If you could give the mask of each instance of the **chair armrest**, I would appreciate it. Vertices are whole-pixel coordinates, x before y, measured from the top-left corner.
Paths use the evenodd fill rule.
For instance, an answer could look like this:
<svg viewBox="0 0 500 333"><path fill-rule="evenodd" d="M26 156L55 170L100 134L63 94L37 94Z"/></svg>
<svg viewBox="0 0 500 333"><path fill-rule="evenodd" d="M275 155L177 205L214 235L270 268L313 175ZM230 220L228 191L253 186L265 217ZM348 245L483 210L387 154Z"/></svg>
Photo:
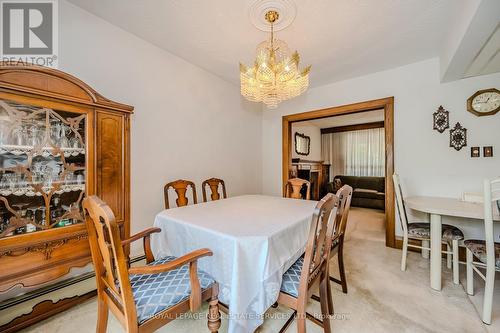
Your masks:
<svg viewBox="0 0 500 333"><path fill-rule="evenodd" d="M212 256L213 252L210 250L205 248L196 250L176 259L171 261L167 263L151 266L137 266L129 268L129 274L156 274L166 272L183 266L189 263L194 262L203 257L208 256Z"/></svg>
<svg viewBox="0 0 500 333"><path fill-rule="evenodd" d="M176 269L189 263L189 269L191 292L189 299L190 311L196 311L201 305L201 288L197 273L197 260L206 256L213 256L212 250L206 249L199 249L185 255L167 263L151 266L141 266L129 268L129 274L156 274Z"/></svg>
<svg viewBox="0 0 500 333"><path fill-rule="evenodd" d="M127 239L122 240L121 242L122 246L128 245L129 244L140 239L143 239L143 245L144 251L146 258L146 262L149 263L155 260L151 250L150 241L150 236L151 234L161 232L161 228L149 228L147 229L142 231L134 235Z"/></svg>
<svg viewBox="0 0 500 333"><path fill-rule="evenodd" d="M143 238L149 236L153 233L156 233L161 231L161 229L159 228L149 228L147 229L142 231L138 233L133 235L129 238L125 239L121 241L122 246L127 245L133 242Z"/></svg>

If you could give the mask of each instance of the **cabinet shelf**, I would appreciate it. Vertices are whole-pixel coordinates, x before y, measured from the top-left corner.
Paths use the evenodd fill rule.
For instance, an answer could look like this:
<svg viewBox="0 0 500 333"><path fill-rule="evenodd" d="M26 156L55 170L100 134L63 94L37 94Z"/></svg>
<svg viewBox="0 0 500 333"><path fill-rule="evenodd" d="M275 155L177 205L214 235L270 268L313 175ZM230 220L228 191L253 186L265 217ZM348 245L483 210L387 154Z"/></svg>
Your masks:
<svg viewBox="0 0 500 333"><path fill-rule="evenodd" d="M45 157L52 156L56 156L60 153L56 153L56 149L52 147L43 147L40 151L34 152L34 146L10 145L0 145L0 154L10 153L17 156L23 155L27 155L33 152L32 156L41 156ZM85 155L85 148L59 148L63 153L65 157L76 156L81 155Z"/></svg>
<svg viewBox="0 0 500 333"><path fill-rule="evenodd" d="M0 196L7 196L11 195L18 196L26 196L30 197L37 196L42 196L42 193L38 192L35 192L33 187L27 186L28 187L19 188L14 190L8 189L0 189ZM53 193L60 194L68 192L83 191L85 190L85 184L63 184L59 189ZM52 186L44 186L43 191L48 194L53 188Z"/></svg>

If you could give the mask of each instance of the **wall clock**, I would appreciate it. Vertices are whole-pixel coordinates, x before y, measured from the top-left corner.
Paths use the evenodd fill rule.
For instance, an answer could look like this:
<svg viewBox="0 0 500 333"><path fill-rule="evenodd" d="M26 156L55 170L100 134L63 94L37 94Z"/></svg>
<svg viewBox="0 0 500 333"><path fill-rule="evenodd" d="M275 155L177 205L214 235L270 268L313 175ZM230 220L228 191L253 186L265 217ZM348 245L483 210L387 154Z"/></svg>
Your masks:
<svg viewBox="0 0 500 333"><path fill-rule="evenodd" d="M500 111L500 90L493 88L490 89L480 90L471 96L467 101L467 110L477 116L482 116L493 115Z"/></svg>

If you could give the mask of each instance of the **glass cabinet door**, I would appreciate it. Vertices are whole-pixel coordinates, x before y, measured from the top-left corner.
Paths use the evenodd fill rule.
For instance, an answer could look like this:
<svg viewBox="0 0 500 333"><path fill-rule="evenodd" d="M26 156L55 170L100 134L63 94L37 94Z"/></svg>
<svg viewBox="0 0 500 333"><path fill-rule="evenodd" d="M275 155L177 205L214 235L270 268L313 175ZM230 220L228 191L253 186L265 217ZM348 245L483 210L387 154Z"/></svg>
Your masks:
<svg viewBox="0 0 500 333"><path fill-rule="evenodd" d="M85 141L86 115L82 114L31 106L0 99L0 238L62 227L84 222L81 204L85 191L86 168L85 161Z"/></svg>

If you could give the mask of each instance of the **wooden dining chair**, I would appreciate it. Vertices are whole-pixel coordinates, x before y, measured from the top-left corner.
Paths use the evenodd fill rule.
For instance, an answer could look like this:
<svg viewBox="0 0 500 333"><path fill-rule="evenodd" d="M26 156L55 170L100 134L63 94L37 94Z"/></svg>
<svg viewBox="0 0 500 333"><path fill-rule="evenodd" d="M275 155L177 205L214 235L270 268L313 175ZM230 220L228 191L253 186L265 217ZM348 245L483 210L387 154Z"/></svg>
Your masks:
<svg viewBox="0 0 500 333"><path fill-rule="evenodd" d="M330 276L330 281L334 282L341 285L343 293L347 293L347 285L344 264L343 252L346 228L350 209L353 191L352 187L348 185L345 185L339 189L336 194L339 199L339 205L335 222L332 243L332 248L330 254L330 259L337 255L338 259L338 264L340 280Z"/></svg>
<svg viewBox="0 0 500 333"><path fill-rule="evenodd" d="M333 313L333 308L329 302L331 298L328 287L329 283L328 275L329 265L329 259L334 226L334 221L337 214L338 198L330 192L321 200L317 203L312 219L307 243L304 255L299 258L284 274L277 303L282 304L294 310L293 314L280 331L280 333L284 332L295 318L297 321L297 333L306 333L306 317L322 327L325 333L331 333L330 317ZM321 309L323 321L318 319L306 312L306 305L314 290L319 284Z"/></svg>
<svg viewBox="0 0 500 333"><path fill-rule="evenodd" d="M347 293L347 283L344 265L343 252L345 233L351 202L353 191L352 187L348 185L345 185L337 191L336 196L338 197L339 201L337 212L334 222L333 238L332 238L330 254L330 261L336 254L338 265L340 278L338 279L332 276L329 276L330 281L334 282L341 285L343 293ZM312 299L319 302L320 298L316 295L312 295ZM330 304L333 313L333 299L329 299ZM331 295L331 285L328 283L329 295Z"/></svg>
<svg viewBox="0 0 500 333"><path fill-rule="evenodd" d="M422 246L408 243L410 239L422 241L430 241L430 222L409 222L408 219L406 210L399 176L394 173L393 180L396 198L396 205L398 214L403 232L402 258L401 263L401 270L406 271L406 263L408 247L418 248L426 251L430 251L430 247L422 245ZM453 272L453 280L455 284L459 284L459 246L458 242L464 239L464 235L460 229L454 226L446 224L442 224L442 243L447 245L447 250L441 252L447 254L448 260L447 259L448 269L452 264Z"/></svg>
<svg viewBox="0 0 500 333"><path fill-rule="evenodd" d="M227 197L226 189L225 185L224 180L216 178L211 178L204 181L203 180L202 187L203 201L207 203L207 198L206 189L207 185L209 187L211 192L211 197L210 195L211 200L220 200L219 187L222 187L222 194L224 199L228 198Z"/></svg>
<svg viewBox="0 0 500 333"><path fill-rule="evenodd" d="M188 311L196 311L203 301L209 301L208 328L210 332L217 332L220 326L220 316L218 304L218 284L206 273L197 269L197 260L203 257L211 256L212 252L208 249L197 250L178 258L174 257L167 257L155 260L150 247L150 237L152 233L160 232L160 228L150 228L127 239L121 240L118 226L113 213L109 207L95 195L83 199L83 205L86 215L86 223L94 268L96 274L98 311L97 332L105 332L107 327L108 311L111 310L127 332L152 332ZM147 265L130 267L122 247L142 238Z"/></svg>
<svg viewBox="0 0 500 333"><path fill-rule="evenodd" d="M285 189L285 197L290 198L299 199L303 199L304 197L302 191L302 190L305 185L306 188L305 200L310 200L310 191L311 183L308 181L303 179L297 178L292 178L287 181Z"/></svg>
<svg viewBox="0 0 500 333"><path fill-rule="evenodd" d="M491 324L495 276L495 272L500 272L500 243L494 241L493 215L497 208L500 213L500 178L493 179L484 181L484 218L485 240L476 240L478 239L465 240L464 244L466 248L467 278L467 292L470 296L474 294L474 271L485 281L485 289L483 303L482 319L484 323ZM483 275L479 269L485 269L487 274ZM480 259L476 262L474 258Z"/></svg>
<svg viewBox="0 0 500 333"><path fill-rule="evenodd" d="M169 200L168 193L170 188L173 188L177 195L176 203L178 208L179 207L187 206L189 202L188 198L186 195L188 188L191 188L192 194L193 203L197 205L197 197L195 184L191 181L179 179L175 181L167 183L164 187L164 192L165 210L170 208L169 204Z"/></svg>

